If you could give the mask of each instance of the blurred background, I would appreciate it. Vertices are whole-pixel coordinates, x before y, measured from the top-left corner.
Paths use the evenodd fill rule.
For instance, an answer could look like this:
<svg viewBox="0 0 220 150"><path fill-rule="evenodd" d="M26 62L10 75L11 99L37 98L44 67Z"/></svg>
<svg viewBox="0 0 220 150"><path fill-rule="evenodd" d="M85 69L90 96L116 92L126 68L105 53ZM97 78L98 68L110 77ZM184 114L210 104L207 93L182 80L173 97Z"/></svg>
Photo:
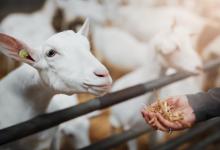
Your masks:
<svg viewBox="0 0 220 150"><path fill-rule="evenodd" d="M91 28L89 37L92 53L107 67L115 82L119 80L129 73L132 72L145 65L145 61L148 57L144 56L145 52L141 53L145 44L147 45L152 38L160 31L168 31L179 26L184 27L187 31L187 39L190 38L191 46L204 64L208 61L219 57L220 53L220 0L46 0L0 0L0 32L12 35L26 42L33 47L37 47L54 33L69 29L77 31L88 16L91 21ZM115 133L118 133L124 130L121 126L117 128L111 125L109 120L110 108L102 111L101 115L90 119L89 139L93 142L98 141ZM220 86L219 69L202 75L200 81L196 83L201 91L206 91L211 88ZM6 57L0 53L0 79L19 66L20 63ZM137 139L137 149L148 149L151 144L151 134L146 134ZM62 137L60 150L76 149L70 139L74 137L67 134ZM165 134L155 142L162 143L176 136L182 134L182 132L170 134ZM94 95L78 94L79 102L84 102L94 97ZM195 138L195 143L209 136L208 133L217 130L214 128L202 135ZM220 140L208 146L208 149L217 149ZM187 149L187 146L193 145L194 140L183 145L180 149ZM122 144L114 149L129 149L126 144ZM188 84L188 91L193 91L194 87ZM192 58L190 62L185 64L186 66L194 63ZM154 61L149 65L154 65ZM50 149L45 147L41 149ZM147 79L148 74L145 74Z"/></svg>
<svg viewBox="0 0 220 150"><path fill-rule="evenodd" d="M31 1L26 0L22 0L18 2L18 1L13 0L9 0L9 1L4 0L0 2L0 6L1 10L0 18L1 20L7 15L11 13L22 12L30 13L31 12L36 11L36 10L41 8L44 2L44 0L34 1L34 0L30 2Z"/></svg>

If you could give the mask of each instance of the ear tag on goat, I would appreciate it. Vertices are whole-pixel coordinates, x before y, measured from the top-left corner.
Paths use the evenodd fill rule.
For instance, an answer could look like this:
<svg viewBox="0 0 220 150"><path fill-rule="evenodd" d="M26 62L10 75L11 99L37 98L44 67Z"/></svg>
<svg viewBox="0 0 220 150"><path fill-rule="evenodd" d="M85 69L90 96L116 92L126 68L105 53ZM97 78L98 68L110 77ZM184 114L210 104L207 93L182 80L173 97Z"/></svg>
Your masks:
<svg viewBox="0 0 220 150"><path fill-rule="evenodd" d="M27 50L23 49L19 51L19 57L24 58L25 59L29 57L29 54Z"/></svg>

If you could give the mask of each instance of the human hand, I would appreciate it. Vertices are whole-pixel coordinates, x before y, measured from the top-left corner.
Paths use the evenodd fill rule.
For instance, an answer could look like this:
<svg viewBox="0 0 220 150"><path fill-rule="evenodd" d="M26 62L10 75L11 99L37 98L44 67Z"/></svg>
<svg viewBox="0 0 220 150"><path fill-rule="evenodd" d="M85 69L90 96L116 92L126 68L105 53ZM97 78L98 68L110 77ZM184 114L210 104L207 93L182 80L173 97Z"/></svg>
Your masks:
<svg viewBox="0 0 220 150"><path fill-rule="evenodd" d="M180 120L176 121L171 121L165 118L164 117L161 113L157 112L153 112L149 111L145 108L142 109L141 112L146 122L155 129L158 129L162 131L173 131L182 130L191 127L195 122L196 118L192 108L189 104L188 100L186 96L177 96L175 97L171 97L165 100L169 106L172 106L175 110L177 112L181 112L181 115L184 117ZM155 103L151 104L151 106L155 106L158 105L156 101Z"/></svg>

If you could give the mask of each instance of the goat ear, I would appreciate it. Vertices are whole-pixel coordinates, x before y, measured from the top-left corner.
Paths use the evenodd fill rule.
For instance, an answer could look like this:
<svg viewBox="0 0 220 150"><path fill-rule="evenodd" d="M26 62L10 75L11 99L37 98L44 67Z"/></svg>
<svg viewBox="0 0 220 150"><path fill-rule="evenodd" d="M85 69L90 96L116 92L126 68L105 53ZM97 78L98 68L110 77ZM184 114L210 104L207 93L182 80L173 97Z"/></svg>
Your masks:
<svg viewBox="0 0 220 150"><path fill-rule="evenodd" d="M16 60L31 64L35 61L34 60L31 56L30 54L31 50L27 45L13 37L10 36L2 33L0 33L0 51L7 56Z"/></svg>
<svg viewBox="0 0 220 150"><path fill-rule="evenodd" d="M87 18L81 28L78 32L78 33L87 37L88 37L89 31L89 25L90 27L89 23L90 25L89 21L90 23L89 18Z"/></svg>

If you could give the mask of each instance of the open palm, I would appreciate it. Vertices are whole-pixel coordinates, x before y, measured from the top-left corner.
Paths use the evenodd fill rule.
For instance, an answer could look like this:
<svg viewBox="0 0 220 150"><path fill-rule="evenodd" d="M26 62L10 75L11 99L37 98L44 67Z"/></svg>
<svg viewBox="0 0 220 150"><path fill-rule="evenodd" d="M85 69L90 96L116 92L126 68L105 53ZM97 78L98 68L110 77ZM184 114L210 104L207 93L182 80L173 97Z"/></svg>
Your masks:
<svg viewBox="0 0 220 150"><path fill-rule="evenodd" d="M156 129L163 130L161 131L179 130L185 129L191 127L195 122L195 115L191 106L189 105L188 100L186 96L178 96L174 97L171 97L165 100L166 102L167 100L168 105L172 105L175 109L176 111L180 111L182 113L183 117L183 119L178 121L170 121L166 119L159 113L157 113L146 111L146 109L142 109L142 114L146 122L151 126ZM156 101L155 103L151 104L152 105L156 105Z"/></svg>

